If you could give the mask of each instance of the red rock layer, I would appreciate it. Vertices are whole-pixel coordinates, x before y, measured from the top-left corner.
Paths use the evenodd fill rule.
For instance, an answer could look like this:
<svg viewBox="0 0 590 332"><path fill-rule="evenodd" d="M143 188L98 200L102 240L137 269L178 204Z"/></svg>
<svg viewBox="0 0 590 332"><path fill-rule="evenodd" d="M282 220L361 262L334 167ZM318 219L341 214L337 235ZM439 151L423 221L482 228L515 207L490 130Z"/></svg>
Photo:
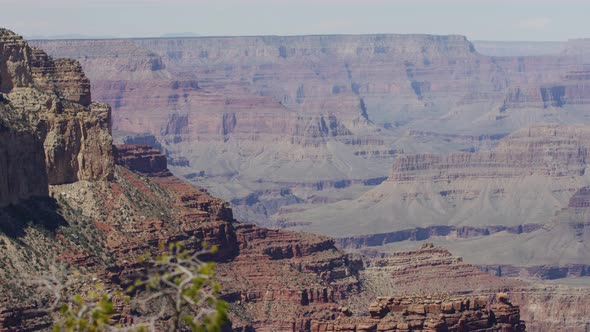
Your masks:
<svg viewBox="0 0 590 332"><path fill-rule="evenodd" d="M117 145L114 149L115 162L133 171L143 173L155 173L167 171L167 160L165 155L163 155L157 150L149 146L141 145Z"/></svg>
<svg viewBox="0 0 590 332"><path fill-rule="evenodd" d="M369 306L370 318L347 317L343 315L332 322L311 321L310 330L314 332L343 331L376 332L428 331L435 332L460 331L514 332L525 331L527 326L520 319L519 308L510 303L505 294L497 294L501 300L491 304L488 296L468 297L444 297L430 296L422 298L418 297L381 297Z"/></svg>
<svg viewBox="0 0 590 332"><path fill-rule="evenodd" d="M477 267L464 263L461 257L454 256L446 249L432 246L428 243L418 250L395 252L382 258L377 258L369 262L368 266L362 273L363 281L379 291L381 295L386 296L386 292L382 294L381 289L393 291L404 294L420 294L474 292L493 293L504 290L508 287L516 287L525 284L519 281L497 278L481 271Z"/></svg>

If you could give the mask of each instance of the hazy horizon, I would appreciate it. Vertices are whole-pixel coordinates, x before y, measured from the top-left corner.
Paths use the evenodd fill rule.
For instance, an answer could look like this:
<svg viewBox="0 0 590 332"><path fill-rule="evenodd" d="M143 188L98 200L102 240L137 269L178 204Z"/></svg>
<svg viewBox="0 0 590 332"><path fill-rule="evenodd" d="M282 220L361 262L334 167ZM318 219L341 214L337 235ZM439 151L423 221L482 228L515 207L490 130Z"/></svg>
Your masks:
<svg viewBox="0 0 590 332"><path fill-rule="evenodd" d="M33 0L0 0L3 9L0 13L0 25L30 38L138 38L188 36L246 36L269 35L289 36L300 35L363 34L402 34L463 35L474 41L561 41L590 37L590 23L585 16L590 10L590 2L567 0L558 3L546 0L496 1L482 0L478 1L458 0L445 1L427 0L367 0L363 1L353 0L233 0L217 1L195 0L55 0L51 1Z"/></svg>
<svg viewBox="0 0 590 332"><path fill-rule="evenodd" d="M74 40L129 39L147 39L170 38L220 38L243 37L287 37L310 36L339 36L357 35L361 36L366 35L429 35L437 36L460 35L462 34L406 33L361 33L357 34L343 33L327 33L323 34L319 33L283 35L271 34L243 35L202 35L190 33L177 33L171 32L156 36L121 36L99 35L66 34L64 35L34 35L20 34L19 31L12 29L15 33L22 35L25 39L32 40ZM590 37L573 38L566 40L512 40L490 39L472 39L464 35L471 42L492 42L515 43L564 43L569 40L582 39L590 39ZM6 28L10 29L10 27L0 26L2 28Z"/></svg>

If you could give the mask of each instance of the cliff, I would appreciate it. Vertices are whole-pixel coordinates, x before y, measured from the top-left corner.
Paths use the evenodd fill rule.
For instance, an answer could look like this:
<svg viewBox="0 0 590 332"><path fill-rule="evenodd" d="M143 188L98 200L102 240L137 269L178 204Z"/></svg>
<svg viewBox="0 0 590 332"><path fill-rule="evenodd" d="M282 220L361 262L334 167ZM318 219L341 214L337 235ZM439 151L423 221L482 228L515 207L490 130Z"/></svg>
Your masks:
<svg viewBox="0 0 590 332"><path fill-rule="evenodd" d="M545 177L557 177L580 176L584 175L588 154L588 147L586 143L590 135L590 128L583 126L570 126L540 125L517 131L500 141L498 145L489 152L453 154L446 156L428 154L403 156L396 161L390 175L390 180L394 182L435 182L450 181L468 178L511 178L532 175L539 175Z"/></svg>
<svg viewBox="0 0 590 332"><path fill-rule="evenodd" d="M143 145L117 145L114 149L115 160L117 164L120 164L133 171L143 173L156 173L168 171L167 166L167 158L157 150L148 146Z"/></svg>
<svg viewBox="0 0 590 332"><path fill-rule="evenodd" d="M520 321L519 309L508 301L507 295L498 293L494 304L490 304L489 296L469 297L380 297L368 308L372 319L342 319L335 323L312 323L312 331L359 331L372 332L381 331L385 332L410 331L434 331L438 332L447 331L497 331L514 332L527 330L524 322Z"/></svg>
<svg viewBox="0 0 590 332"><path fill-rule="evenodd" d="M8 30L0 29L0 92L2 151L0 185L0 206L6 206L34 196L47 196L48 185L74 182L80 180L90 180L109 179L112 175L113 160L112 162L110 127L110 108L107 104L90 103L90 82L85 76L78 62L64 59L54 60L43 52L32 48L20 37Z"/></svg>

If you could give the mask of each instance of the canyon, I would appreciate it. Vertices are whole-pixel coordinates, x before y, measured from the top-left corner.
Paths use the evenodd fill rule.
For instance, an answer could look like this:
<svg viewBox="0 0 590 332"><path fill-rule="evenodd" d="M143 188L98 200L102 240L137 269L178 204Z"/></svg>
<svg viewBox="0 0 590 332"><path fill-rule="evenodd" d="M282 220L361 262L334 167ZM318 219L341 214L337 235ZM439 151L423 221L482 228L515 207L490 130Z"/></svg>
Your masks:
<svg viewBox="0 0 590 332"><path fill-rule="evenodd" d="M357 197L387 177L397 156L406 153L446 153L487 150L496 145L499 140L515 130L539 123L587 123L588 85L587 55L584 40L574 40L557 45L561 49L544 51L542 44L529 46L540 50L528 56L487 56L476 51L477 44L486 51L485 44L472 43L462 36L396 35L344 35L338 36L165 38L143 39L32 41L33 45L43 48L52 56L78 59L93 83L92 90L95 97L112 105L115 136L123 142L133 142L133 134L146 137L164 150L170 161L171 170L231 202L239 219L276 227L279 209L292 204L333 202ZM486 49L508 48L497 43Z"/></svg>
<svg viewBox="0 0 590 332"><path fill-rule="evenodd" d="M555 279L585 276L588 269L585 213L570 207L570 200L589 184L586 170L590 85L588 39L559 42L471 42L462 36L398 35L370 35L219 37L32 41L53 56L78 59L92 81L92 96L112 104L115 142L150 145L166 153L171 172L230 202L237 219L263 226L310 232L335 237L337 246L357 253L368 247L383 253L407 250L426 241L447 247L481 269L497 274L536 279Z"/></svg>
<svg viewBox="0 0 590 332"><path fill-rule="evenodd" d="M332 202L356 197L384 179L397 156L404 153L445 153L487 150L512 131L538 123L584 123L587 116L587 74L584 40L574 40L558 45L560 50L543 51L542 45L531 45L541 50L528 56L486 56L477 52L476 45L461 36L398 35L345 35L339 36L179 38L96 40L32 41L51 55L78 59L93 82L94 96L113 105L113 127L116 132L154 135L152 141L166 152L173 172L207 188L230 202L240 219L276 226L279 209L285 205Z"/></svg>
<svg viewBox="0 0 590 332"><path fill-rule="evenodd" d="M7 30L0 30L1 150L0 188L1 274L0 330L41 330L50 326L47 317L26 310L43 303L31 289L10 283L14 276L34 274L60 262L80 268L77 290L90 289L96 280L112 289L124 289L141 271L140 257L146 252L159 253L158 243L185 242L189 249L198 249L202 240L220 246L215 258L234 331L523 331L536 331L585 330L589 289L585 280L588 269L586 242L589 193L586 170L588 142L586 50L584 41L567 42L560 54L519 57L484 57L462 36L402 36L398 35L200 38L52 41L31 42L57 57L70 56L78 60L54 59ZM111 131L122 144L112 147ZM111 103L113 112L107 104L93 103L93 98ZM291 230L260 228L264 224ZM124 314L121 323L133 318Z"/></svg>
<svg viewBox="0 0 590 332"><path fill-rule="evenodd" d="M218 246L220 250L209 258L217 262L217 272L223 286L221 297L229 303L231 324L224 327L229 331L481 331L525 331L526 325L521 319L520 308L508 300L512 295L503 293L523 284L519 281L496 277L463 263L444 249L429 245L370 263L337 248L333 239L320 235L264 228L236 220L228 203L175 176L169 171L166 156L151 147L143 145L112 145L109 105L92 103L87 81L76 60L54 60L38 49L31 48L21 37L3 28L0 32L0 85L2 89L2 131L8 133L2 149L17 145L21 152L17 159L14 152L0 154L2 167L0 225L0 331L42 331L50 329L52 322L43 309L52 299L29 283L44 273L58 270L75 292L84 293L101 285L110 292L122 291L142 273L145 253L155 255L165 250L158 245L182 241L188 250L198 250L204 242ZM415 281L413 294L404 294L398 286L381 284L382 276L389 273ZM136 318L125 301L114 301L118 314L112 317L115 323L128 324ZM439 294L429 294L430 289L419 290L420 276L431 275L425 286L438 284ZM465 286L446 282L457 278L465 281ZM379 298L375 287L388 296ZM77 272L68 275L66 265Z"/></svg>
<svg viewBox="0 0 590 332"><path fill-rule="evenodd" d="M588 184L586 171L588 123L588 40L575 40L559 43L528 43L472 42L461 36L391 35L339 36L180 38L97 40L33 41L52 55L78 58L93 83L93 95L112 104L115 142L135 144L148 144L166 153L172 173L207 189L231 203L237 219L273 227L333 236L337 247L372 257L410 250L428 241L447 248L488 274L528 279L542 284L514 294L517 304L536 303L523 309L524 319L545 320L528 328L544 330L565 326L585 326L584 313L575 313L562 320L539 304L548 299L556 303L585 301L588 271L585 207L579 202ZM557 280L546 285L543 280Z"/></svg>

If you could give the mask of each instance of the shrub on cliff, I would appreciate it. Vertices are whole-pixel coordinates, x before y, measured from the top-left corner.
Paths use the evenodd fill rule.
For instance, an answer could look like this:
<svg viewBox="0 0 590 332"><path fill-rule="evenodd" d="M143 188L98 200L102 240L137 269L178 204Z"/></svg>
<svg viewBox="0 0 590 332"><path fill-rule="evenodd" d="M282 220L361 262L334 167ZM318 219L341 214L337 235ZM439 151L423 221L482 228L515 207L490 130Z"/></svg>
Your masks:
<svg viewBox="0 0 590 332"><path fill-rule="evenodd" d="M217 252L216 246L192 253L185 249L181 243L173 243L161 254L154 258L146 254L144 260L147 265L146 273L127 289L127 296L120 292L110 293L98 286L88 293L67 296L67 286L54 277L50 278L38 279L38 283L52 292L53 302L52 306L46 310L54 319L54 332L69 332L80 331L89 332L112 331L176 331L219 332L227 320L227 304L218 298L220 287L215 274L215 263L202 261L199 257ZM139 314L132 316L134 322L128 325L114 324L112 318L117 315L115 302L123 299L127 302L124 306Z"/></svg>

